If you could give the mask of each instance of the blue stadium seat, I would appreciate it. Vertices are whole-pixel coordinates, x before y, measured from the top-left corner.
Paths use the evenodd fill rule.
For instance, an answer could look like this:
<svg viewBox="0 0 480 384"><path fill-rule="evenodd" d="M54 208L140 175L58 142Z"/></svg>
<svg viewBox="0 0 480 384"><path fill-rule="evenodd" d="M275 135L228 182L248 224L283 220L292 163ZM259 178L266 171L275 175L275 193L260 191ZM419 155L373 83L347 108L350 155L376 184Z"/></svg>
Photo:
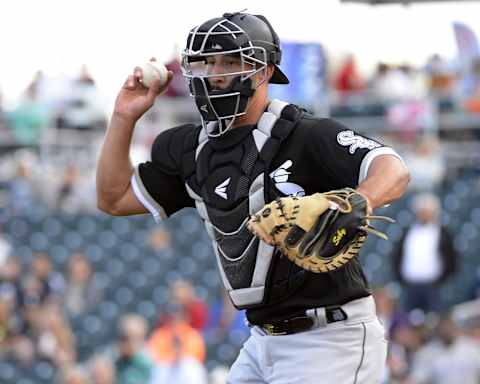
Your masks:
<svg viewBox="0 0 480 384"><path fill-rule="evenodd" d="M474 208L473 208L472 212L470 217L473 223L478 227L480 227L480 208L478 207Z"/></svg>
<svg viewBox="0 0 480 384"><path fill-rule="evenodd" d="M59 236L62 232L63 229L60 222L57 218L53 217L47 217L43 223L42 224L41 229L44 234L49 237L55 237Z"/></svg>
<svg viewBox="0 0 480 384"><path fill-rule="evenodd" d="M97 310L98 313L102 319L104 321L110 324L116 319L117 319L120 314L120 308L118 304L112 300L112 301L107 300L102 303L98 305Z"/></svg>
<svg viewBox="0 0 480 384"><path fill-rule="evenodd" d="M58 268L64 265L68 260L71 254L71 250L62 244L53 244L49 249L49 254L51 257L53 262L57 268Z"/></svg>
<svg viewBox="0 0 480 384"><path fill-rule="evenodd" d="M158 314L158 307L153 301L149 300L142 300L137 304L135 312L145 317L148 321L152 321L156 319Z"/></svg>
<svg viewBox="0 0 480 384"><path fill-rule="evenodd" d="M152 293L152 297L154 304L158 306L162 306L169 302L169 291L167 286L163 284L159 284L156 288L154 288Z"/></svg>
<svg viewBox="0 0 480 384"><path fill-rule="evenodd" d="M132 225L133 223L125 217L118 217L111 221L111 227L112 231L116 233L117 235L121 237L129 234L132 230Z"/></svg>
<svg viewBox="0 0 480 384"><path fill-rule="evenodd" d="M1 359L0 364L0 382L3 383L15 383L17 376L16 364L13 362L6 360Z"/></svg>
<svg viewBox="0 0 480 384"><path fill-rule="evenodd" d="M54 378L55 370L51 363L50 363L46 361L39 361L37 362L36 362L32 370L36 379L46 383L52 383Z"/></svg>
<svg viewBox="0 0 480 384"><path fill-rule="evenodd" d="M138 271L132 271L127 277L127 282L132 289L134 290L138 290L146 286L147 286L148 280L147 282L147 277L142 273Z"/></svg>
<svg viewBox="0 0 480 384"><path fill-rule="evenodd" d="M132 289L125 285L121 285L123 286L119 286L117 290L115 291L114 296L115 301L121 308L126 307L126 306L131 304L134 300L134 294Z"/></svg>

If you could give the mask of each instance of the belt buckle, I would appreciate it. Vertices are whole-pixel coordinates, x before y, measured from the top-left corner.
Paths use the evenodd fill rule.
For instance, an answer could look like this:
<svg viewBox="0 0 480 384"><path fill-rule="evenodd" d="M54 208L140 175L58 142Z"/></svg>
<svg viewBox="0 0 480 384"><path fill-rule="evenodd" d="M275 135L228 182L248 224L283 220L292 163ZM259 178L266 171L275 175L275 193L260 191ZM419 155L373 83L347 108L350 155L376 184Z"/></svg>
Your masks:
<svg viewBox="0 0 480 384"><path fill-rule="evenodd" d="M285 335L288 333L285 331L275 331L275 325L271 324L263 324L262 327L268 335L275 336L281 335Z"/></svg>
<svg viewBox="0 0 480 384"><path fill-rule="evenodd" d="M340 321L348 320L348 316L341 306L333 306L331 307L326 307L326 311L325 311L327 323L332 323Z"/></svg>

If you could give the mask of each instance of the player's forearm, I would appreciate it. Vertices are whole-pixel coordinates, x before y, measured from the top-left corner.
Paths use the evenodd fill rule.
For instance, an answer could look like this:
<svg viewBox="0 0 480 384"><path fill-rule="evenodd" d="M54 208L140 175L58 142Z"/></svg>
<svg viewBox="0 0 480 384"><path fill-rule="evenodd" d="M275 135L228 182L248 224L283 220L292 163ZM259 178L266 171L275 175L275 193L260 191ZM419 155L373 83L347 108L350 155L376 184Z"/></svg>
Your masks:
<svg viewBox="0 0 480 384"><path fill-rule="evenodd" d="M133 120L123 118L113 113L104 141L101 151L97 167L96 183L97 197L97 205L101 210L110 211L126 192L130 184L130 179L133 172L133 168L129 156L130 147L135 123Z"/></svg>
<svg viewBox="0 0 480 384"><path fill-rule="evenodd" d="M374 159L369 169L366 179L357 187L357 191L361 193L368 198L372 209L378 208L395 200L402 196L406 189L410 180L410 173L401 160L393 156L387 155L383 155Z"/></svg>

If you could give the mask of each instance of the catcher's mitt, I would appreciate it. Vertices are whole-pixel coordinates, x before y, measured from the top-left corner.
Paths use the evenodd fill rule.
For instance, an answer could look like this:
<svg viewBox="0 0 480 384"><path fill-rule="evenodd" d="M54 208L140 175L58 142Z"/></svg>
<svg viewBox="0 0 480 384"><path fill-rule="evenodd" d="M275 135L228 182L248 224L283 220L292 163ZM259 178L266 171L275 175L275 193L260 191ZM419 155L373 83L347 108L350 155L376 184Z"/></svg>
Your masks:
<svg viewBox="0 0 480 384"><path fill-rule="evenodd" d="M368 232L373 233L387 240L386 235L370 226L368 221L375 219L394 222L391 218L380 216L369 216L368 211L368 203L365 197L351 188L346 188L325 193L318 193L303 197L287 197L279 198L263 207L260 211L251 217L248 223L249 230L264 241L279 248L283 254L302 268L316 273L333 271L339 268L356 256L366 239Z"/></svg>

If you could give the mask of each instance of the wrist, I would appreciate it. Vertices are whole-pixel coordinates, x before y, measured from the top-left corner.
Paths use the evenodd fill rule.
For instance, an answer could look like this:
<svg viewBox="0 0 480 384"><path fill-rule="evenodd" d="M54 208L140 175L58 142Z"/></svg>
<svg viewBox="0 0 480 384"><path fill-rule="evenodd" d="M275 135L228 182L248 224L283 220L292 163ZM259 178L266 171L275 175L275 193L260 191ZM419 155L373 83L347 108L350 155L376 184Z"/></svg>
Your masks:
<svg viewBox="0 0 480 384"><path fill-rule="evenodd" d="M114 111L111 117L110 124L116 126L129 128L133 128L138 120L138 118L133 117L120 112Z"/></svg>
<svg viewBox="0 0 480 384"><path fill-rule="evenodd" d="M374 206L371 197L363 191L358 189L355 191L362 196L365 200L367 205L367 213L370 214L371 214L374 208Z"/></svg>

